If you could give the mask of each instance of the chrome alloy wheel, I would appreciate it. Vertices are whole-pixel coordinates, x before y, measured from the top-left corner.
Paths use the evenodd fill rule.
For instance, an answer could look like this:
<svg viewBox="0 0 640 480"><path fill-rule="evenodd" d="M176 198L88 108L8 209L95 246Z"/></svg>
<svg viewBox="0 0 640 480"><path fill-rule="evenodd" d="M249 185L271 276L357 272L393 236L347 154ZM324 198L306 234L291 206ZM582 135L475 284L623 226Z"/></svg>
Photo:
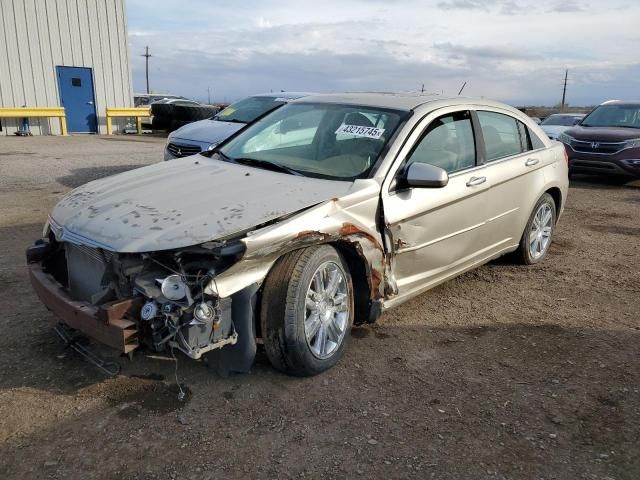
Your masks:
<svg viewBox="0 0 640 480"><path fill-rule="evenodd" d="M313 276L307 291L305 302L305 310L304 329L307 343L313 355L321 360L331 357L344 340L349 316L349 293L345 274L341 266L332 261L326 261L319 266Z"/></svg>
<svg viewBox="0 0 640 480"><path fill-rule="evenodd" d="M548 249L551 242L552 231L553 227L553 207L548 203L542 203L539 207L534 217L529 235L529 251L530 255L533 259L537 259L544 255Z"/></svg>

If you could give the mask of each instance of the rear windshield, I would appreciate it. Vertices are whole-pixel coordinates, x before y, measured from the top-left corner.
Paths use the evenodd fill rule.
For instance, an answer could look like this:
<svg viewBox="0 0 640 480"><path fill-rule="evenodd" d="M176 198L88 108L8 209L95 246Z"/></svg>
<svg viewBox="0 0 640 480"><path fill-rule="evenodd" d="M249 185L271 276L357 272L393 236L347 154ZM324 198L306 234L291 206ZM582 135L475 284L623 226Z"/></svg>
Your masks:
<svg viewBox="0 0 640 480"><path fill-rule="evenodd" d="M223 158L228 161L276 164L304 176L341 180L350 180L367 177L375 164L381 152L402 120L409 113L401 111L353 105L331 104L294 103L283 106L258 121L220 148Z"/></svg>
<svg viewBox="0 0 640 480"><path fill-rule="evenodd" d="M552 115L545 119L540 125L557 126L571 126L575 125L580 121L581 117L566 115Z"/></svg>
<svg viewBox="0 0 640 480"><path fill-rule="evenodd" d="M214 120L235 122L242 123L251 123L257 118L275 108L285 104L288 100L278 97L261 96L257 97L249 97L234 103L230 105L213 117Z"/></svg>
<svg viewBox="0 0 640 480"><path fill-rule="evenodd" d="M640 105L603 105L598 107L585 117L581 124L582 126L593 127L611 127L634 128L640 128Z"/></svg>

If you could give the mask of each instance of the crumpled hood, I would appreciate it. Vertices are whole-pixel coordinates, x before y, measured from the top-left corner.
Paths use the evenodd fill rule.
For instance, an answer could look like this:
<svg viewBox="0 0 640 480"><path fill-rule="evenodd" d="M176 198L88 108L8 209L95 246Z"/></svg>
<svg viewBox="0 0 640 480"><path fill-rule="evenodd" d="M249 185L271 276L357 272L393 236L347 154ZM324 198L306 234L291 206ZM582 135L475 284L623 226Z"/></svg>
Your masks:
<svg viewBox="0 0 640 480"><path fill-rule="evenodd" d="M84 243L119 252L147 252L185 247L224 237L345 194L350 190L353 182L335 181L297 176L234 164L198 155L168 162L159 163L88 183L67 194L54 208L51 215L53 222L64 229L64 237L76 243Z"/></svg>
<svg viewBox="0 0 640 480"><path fill-rule="evenodd" d="M173 132L170 137L170 141L177 140L193 141L207 143L219 143L227 138L245 126L244 123L227 122L207 119L188 124Z"/></svg>

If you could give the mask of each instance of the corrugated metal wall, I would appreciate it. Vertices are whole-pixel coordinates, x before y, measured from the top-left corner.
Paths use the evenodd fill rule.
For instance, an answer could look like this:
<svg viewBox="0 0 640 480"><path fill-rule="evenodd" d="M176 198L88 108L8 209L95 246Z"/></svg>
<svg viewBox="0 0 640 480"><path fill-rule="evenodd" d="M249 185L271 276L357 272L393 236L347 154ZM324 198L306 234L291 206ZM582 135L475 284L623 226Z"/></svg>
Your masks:
<svg viewBox="0 0 640 480"><path fill-rule="evenodd" d="M93 76L99 133L106 133L105 110L107 106L127 107L134 106L127 40L127 26L124 0L0 0L0 107L50 107L61 106L55 66L89 67L93 69ZM59 133L57 120L31 119L31 131L35 134ZM2 119L2 134L13 134L20 121Z"/></svg>

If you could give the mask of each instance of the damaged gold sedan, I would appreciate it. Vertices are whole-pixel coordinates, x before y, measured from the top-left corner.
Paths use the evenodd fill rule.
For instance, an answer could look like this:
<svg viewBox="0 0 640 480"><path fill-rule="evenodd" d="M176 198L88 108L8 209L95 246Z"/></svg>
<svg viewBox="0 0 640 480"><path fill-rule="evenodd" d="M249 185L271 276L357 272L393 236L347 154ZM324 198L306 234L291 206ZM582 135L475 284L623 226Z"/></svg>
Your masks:
<svg viewBox="0 0 640 480"><path fill-rule="evenodd" d="M569 189L563 145L550 141L529 118L509 106L484 100L445 99L405 94L344 94L311 96L292 102L249 126L210 152L142 168L83 185L65 196L52 211L41 239L26 252L32 283L42 302L69 326L126 353L143 346L156 351L176 349L194 359L205 358L208 365L221 373L247 371L252 364L260 338L273 367L293 375L313 375L332 367L344 353L352 324L374 322L383 311L453 277L512 251L523 264L537 263L546 256Z"/></svg>

